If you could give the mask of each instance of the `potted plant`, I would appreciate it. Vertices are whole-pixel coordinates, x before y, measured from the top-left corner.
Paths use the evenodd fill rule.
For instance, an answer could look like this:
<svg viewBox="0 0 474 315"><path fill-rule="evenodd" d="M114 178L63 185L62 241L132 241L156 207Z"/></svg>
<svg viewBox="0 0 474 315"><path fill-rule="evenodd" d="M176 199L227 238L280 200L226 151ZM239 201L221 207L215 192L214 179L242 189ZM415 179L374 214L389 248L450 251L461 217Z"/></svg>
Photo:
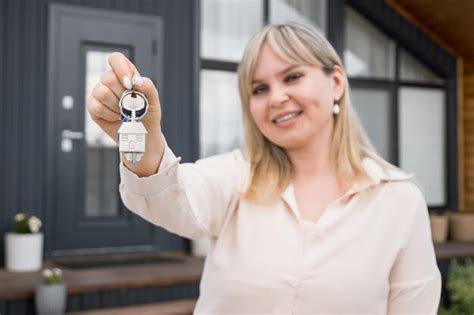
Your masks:
<svg viewBox="0 0 474 315"><path fill-rule="evenodd" d="M60 315L64 314L66 305L66 286L63 280L63 272L58 268L53 268L52 270L48 269L43 270L43 281L37 285L35 292L35 300L36 314L43 315Z"/></svg>
<svg viewBox="0 0 474 315"><path fill-rule="evenodd" d="M43 251L43 235L40 231L42 224L41 220L35 216L25 215L27 214L19 213L14 217L13 232L7 232L5 235L5 254L6 268L8 271L21 272L28 272L40 270L42 265Z"/></svg>
<svg viewBox="0 0 474 315"><path fill-rule="evenodd" d="M449 215L446 213L430 213L429 217L430 219L430 223L432 235L432 239L434 243L442 243L446 242L448 233L449 221Z"/></svg>
<svg viewBox="0 0 474 315"><path fill-rule="evenodd" d="M474 241L474 213L454 213L450 215L450 222L451 238L455 241Z"/></svg>
<svg viewBox="0 0 474 315"><path fill-rule="evenodd" d="M447 279L447 286L450 298L450 305L449 310L441 306L438 314L445 315L454 314L472 314L474 310L474 262L469 259L461 263L454 259L450 265Z"/></svg>

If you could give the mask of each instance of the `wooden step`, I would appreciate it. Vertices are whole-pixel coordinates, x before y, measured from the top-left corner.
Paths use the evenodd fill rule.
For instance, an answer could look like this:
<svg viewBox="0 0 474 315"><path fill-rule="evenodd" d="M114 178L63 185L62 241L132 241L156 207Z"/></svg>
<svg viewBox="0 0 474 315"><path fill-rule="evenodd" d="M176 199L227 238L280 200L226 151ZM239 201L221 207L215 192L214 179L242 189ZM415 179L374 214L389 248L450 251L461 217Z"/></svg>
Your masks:
<svg viewBox="0 0 474 315"><path fill-rule="evenodd" d="M178 262L149 263L145 264L125 264L121 266L99 267L79 269L72 269L60 267L63 271L67 289L68 295L86 294L103 291L120 290L125 290L131 288L154 287L186 284L199 283L203 267L204 259L179 253L167 253L159 255L166 255L170 257L176 257L183 258ZM33 298L35 287L41 280L41 271L35 272L27 272L21 273L9 272L4 269L0 269L0 301L26 300ZM48 268L57 267L58 265L51 261L44 261L44 268ZM124 262L128 257L124 256Z"/></svg>
<svg viewBox="0 0 474 315"><path fill-rule="evenodd" d="M181 300L150 304L124 307L101 309L97 309L85 311L66 313L68 315L135 315L137 314L144 315L187 314L192 314L197 300L191 299L189 300Z"/></svg>

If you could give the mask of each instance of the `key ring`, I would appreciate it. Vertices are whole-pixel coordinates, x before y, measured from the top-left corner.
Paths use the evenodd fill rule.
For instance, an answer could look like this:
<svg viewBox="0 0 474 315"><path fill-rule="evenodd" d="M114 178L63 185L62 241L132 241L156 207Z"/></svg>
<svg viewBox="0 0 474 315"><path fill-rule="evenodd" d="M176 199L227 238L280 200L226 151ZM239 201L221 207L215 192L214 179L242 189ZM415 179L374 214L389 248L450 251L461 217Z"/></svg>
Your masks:
<svg viewBox="0 0 474 315"><path fill-rule="evenodd" d="M132 112L135 111L135 120L140 120L147 113L148 105L148 101L146 97L143 93L131 89L123 92L119 102L120 112L122 116L128 120L132 120ZM144 103L144 107L140 109L132 108L125 108L123 104L123 101L125 97L129 96L130 95L134 98L139 97L143 99Z"/></svg>

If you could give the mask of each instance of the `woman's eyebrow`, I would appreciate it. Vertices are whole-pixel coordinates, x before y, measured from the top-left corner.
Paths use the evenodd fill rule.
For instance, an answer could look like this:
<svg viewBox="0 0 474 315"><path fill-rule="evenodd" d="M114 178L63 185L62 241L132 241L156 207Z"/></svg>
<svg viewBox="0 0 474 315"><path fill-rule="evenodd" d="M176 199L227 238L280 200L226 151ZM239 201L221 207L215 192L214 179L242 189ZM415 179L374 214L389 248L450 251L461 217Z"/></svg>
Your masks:
<svg viewBox="0 0 474 315"><path fill-rule="evenodd" d="M295 68L296 68L302 65L296 64L292 65L291 65L281 71L277 73L278 76L282 76L289 72ZM260 83L264 80L258 79L254 79L256 80L252 80L251 83L252 85L258 83Z"/></svg>

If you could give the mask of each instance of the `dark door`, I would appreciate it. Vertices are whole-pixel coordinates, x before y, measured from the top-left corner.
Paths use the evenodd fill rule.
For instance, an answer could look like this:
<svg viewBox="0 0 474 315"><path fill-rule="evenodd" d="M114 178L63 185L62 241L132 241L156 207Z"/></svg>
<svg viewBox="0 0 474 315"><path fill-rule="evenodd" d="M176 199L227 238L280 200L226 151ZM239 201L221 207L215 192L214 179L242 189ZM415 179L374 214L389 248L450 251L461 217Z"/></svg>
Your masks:
<svg viewBox="0 0 474 315"><path fill-rule="evenodd" d="M51 161L49 171L50 178L48 186L48 219L49 227L47 237L49 253L53 256L72 254L147 251L158 249L157 228L130 212L122 205L118 192L119 178L118 167L119 159L117 145L101 131L90 118L85 107L86 96L107 68L106 58L112 51L121 51L136 64L142 75L152 78L156 84L160 71L161 52L159 48L162 41L162 22L159 17L52 4L50 8L49 85L49 157Z"/></svg>

